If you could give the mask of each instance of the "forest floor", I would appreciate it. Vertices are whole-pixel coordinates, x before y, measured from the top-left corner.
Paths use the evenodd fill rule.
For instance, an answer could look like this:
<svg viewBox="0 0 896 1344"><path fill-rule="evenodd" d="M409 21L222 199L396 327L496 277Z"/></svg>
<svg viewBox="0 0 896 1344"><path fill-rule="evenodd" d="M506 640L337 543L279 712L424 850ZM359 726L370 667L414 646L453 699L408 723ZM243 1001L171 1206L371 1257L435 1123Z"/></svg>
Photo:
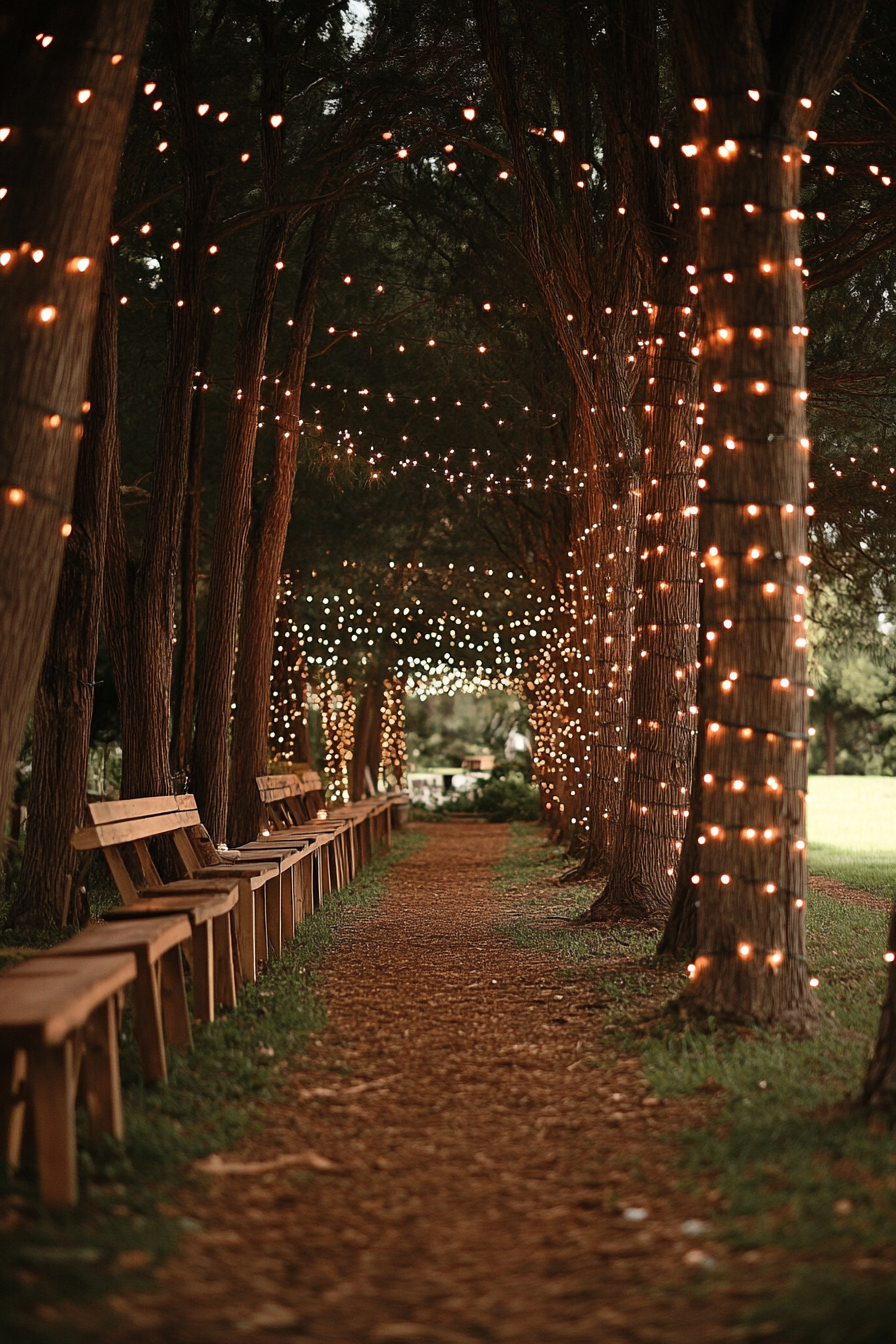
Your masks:
<svg viewBox="0 0 896 1344"><path fill-rule="evenodd" d="M780 1112L773 1107L756 1132L752 1103L772 1099L764 1073L777 1081L788 1044L735 1032L724 1047L693 1041L664 1009L683 972L652 960L650 930L580 931L567 920L584 893L556 887L557 856L532 827L518 828L509 850L507 826L454 823L414 827L422 846L392 868L378 905L349 913L321 966L318 987L328 1018L255 1129L223 1157L234 1169L189 1182L177 1209L192 1223L177 1253L156 1268L153 1285L109 1296L90 1336L109 1344L201 1344L238 1339L378 1344L385 1341L540 1344L569 1340L669 1342L751 1339L892 1340L892 1291L888 1287L864 1330L851 1300L893 1280L892 1194L868 1248L847 1225L868 1183L855 1161L855 1144L881 1149L867 1170L884 1191L893 1189L892 1139L866 1134L865 1120L821 1118L837 1132L827 1150L809 1124L810 1190L790 1188ZM828 1261L852 1273L833 1300L810 1283L813 1272L830 1281ZM811 1275L794 1288L794 1269Z"/></svg>
<svg viewBox="0 0 896 1344"><path fill-rule="evenodd" d="M199 1047L157 1096L132 1085L127 1148L135 1167L118 1185L97 1173L78 1214L52 1223L11 1196L6 1282L19 1297L17 1338L108 1344L208 1344L242 1340L346 1344L598 1341L609 1344L765 1339L822 1344L892 1344L896 1299L896 1157L892 1133L850 1103L860 1084L881 996L886 902L829 879L812 892L809 951L829 1025L813 1042L794 1042L746 1029L696 1033L668 1009L685 972L654 957L655 931L634 927L608 931L569 922L594 892L555 884L563 859L536 827L456 822L413 826L391 867L381 861L312 921L235 1013L198 1037ZM233 1118L241 1088L249 1124ZM231 1079L219 1106L214 1080ZM164 1153L173 1170L152 1180Z"/></svg>

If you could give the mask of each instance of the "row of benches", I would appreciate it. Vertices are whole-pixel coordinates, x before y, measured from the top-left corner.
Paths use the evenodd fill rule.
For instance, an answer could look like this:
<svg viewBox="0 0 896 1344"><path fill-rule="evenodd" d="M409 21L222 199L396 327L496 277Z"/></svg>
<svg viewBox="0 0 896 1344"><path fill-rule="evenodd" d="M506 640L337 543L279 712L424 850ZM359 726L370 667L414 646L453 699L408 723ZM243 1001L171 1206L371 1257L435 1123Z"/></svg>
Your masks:
<svg viewBox="0 0 896 1344"><path fill-rule="evenodd" d="M91 1139L107 1132L120 1140L125 1133L117 1052L121 1015L128 995L143 1076L154 1081L167 1078L167 1048L191 1050L193 1021L212 1023L217 1008L234 1006L241 985L255 980L271 955L278 955L300 921L321 905L329 892L347 883L378 848L389 846L393 818L407 811L404 795L381 796L327 811L319 778L311 772L258 778L259 795L266 822L256 840L236 851L216 850L205 831L191 794L90 804L90 823L71 837L75 850L102 850L123 904L52 950L33 955L0 976L0 1132L4 1137L7 1168L17 1170L26 1141L33 1139L42 1200L54 1206L77 1201L76 1104L84 1105ZM184 963L192 976L192 1020L188 1005Z"/></svg>

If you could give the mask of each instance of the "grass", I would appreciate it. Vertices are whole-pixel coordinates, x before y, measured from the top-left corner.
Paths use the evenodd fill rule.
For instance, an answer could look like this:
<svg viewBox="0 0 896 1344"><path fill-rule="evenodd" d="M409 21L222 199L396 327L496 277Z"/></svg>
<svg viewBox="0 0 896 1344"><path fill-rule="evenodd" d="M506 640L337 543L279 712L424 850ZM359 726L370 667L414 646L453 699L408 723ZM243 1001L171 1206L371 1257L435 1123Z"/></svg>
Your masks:
<svg viewBox="0 0 896 1344"><path fill-rule="evenodd" d="M549 888L550 879L563 868L562 853L544 845L540 831L516 826L508 853L497 872L498 888L518 896L518 907L504 931L522 946L556 950L560 974L588 975L604 1003L602 1036L621 1053L641 1055L643 1067L656 1095L705 1094L712 1097L711 1117L704 1126L673 1135L686 1187L720 1192L712 1211L713 1237L774 1266L762 1305L742 1319L743 1331L799 1344L892 1344L896 1336L896 1149L893 1134L882 1122L872 1120L855 1104L877 1028L885 974L882 958L888 914L814 893L808 908L808 954L826 1016L826 1026L816 1038L799 1042L761 1031L730 1028L698 1030L663 1010L682 986L682 968L659 964L652 955L656 941L639 929L618 929L615 934L546 921L544 889L552 890L551 920L567 919L588 904L587 888ZM854 832L845 814L839 831L832 820L827 832L840 842ZM700 1291L726 1291L721 1270Z"/></svg>
<svg viewBox="0 0 896 1344"><path fill-rule="evenodd" d="M810 872L838 880L849 886L867 890L887 899L896 900L896 778L865 776L811 776L807 809Z"/></svg>
<svg viewBox="0 0 896 1344"><path fill-rule="evenodd" d="M191 1190L199 1188L190 1163L210 1152L228 1148L261 1119L261 1104L277 1094L311 1034L325 1027L325 1012L315 990L315 969L341 923L357 908L373 905L382 894L387 869L425 842L420 835L398 835L388 856L372 861L352 884L329 897L324 908L300 924L296 937L254 986L245 986L236 1009L222 1014L211 1026L195 1028L195 1050L188 1056L172 1056L168 1083L147 1085L142 1080L128 1014L120 1046L127 1142L80 1149L82 1200L75 1210L51 1213L39 1205L32 1171L0 1188L0 1337L26 1344L78 1340L78 1302L147 1283L147 1274L158 1261L176 1250L180 1232L197 1224L189 1217Z"/></svg>

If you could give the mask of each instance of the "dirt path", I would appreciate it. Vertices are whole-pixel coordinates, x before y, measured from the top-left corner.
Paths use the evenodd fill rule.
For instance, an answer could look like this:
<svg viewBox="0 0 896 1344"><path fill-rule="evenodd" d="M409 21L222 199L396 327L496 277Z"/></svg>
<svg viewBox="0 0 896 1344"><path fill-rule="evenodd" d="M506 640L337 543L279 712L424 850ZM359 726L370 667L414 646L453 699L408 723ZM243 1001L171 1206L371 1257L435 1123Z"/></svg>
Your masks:
<svg viewBox="0 0 896 1344"><path fill-rule="evenodd" d="M723 1327L736 1305L729 1296L688 1291L702 1271L693 1262L702 1252L719 1261L715 1275L725 1274L726 1249L682 1232L682 1220L712 1217L705 1191L683 1189L681 1171L662 1136L706 1116L706 1101L691 1098L658 1108L636 1064L602 1047L585 980L560 980L552 957L517 949L496 931L506 905L493 889L493 867L508 840L505 826L429 825L427 846L392 870L388 894L378 909L350 921L325 963L323 992L331 1026L313 1045L284 1102L270 1108L268 1127L227 1157L251 1161L312 1149L339 1165L332 1173L287 1168L262 1175L215 1176L201 1200L184 1209L203 1224L160 1272L158 1295L115 1299L120 1328L103 1339L202 1344L229 1340L398 1341L511 1341L522 1344L569 1340L688 1342L739 1337ZM624 1207L647 1208L646 1221L625 1221Z"/></svg>

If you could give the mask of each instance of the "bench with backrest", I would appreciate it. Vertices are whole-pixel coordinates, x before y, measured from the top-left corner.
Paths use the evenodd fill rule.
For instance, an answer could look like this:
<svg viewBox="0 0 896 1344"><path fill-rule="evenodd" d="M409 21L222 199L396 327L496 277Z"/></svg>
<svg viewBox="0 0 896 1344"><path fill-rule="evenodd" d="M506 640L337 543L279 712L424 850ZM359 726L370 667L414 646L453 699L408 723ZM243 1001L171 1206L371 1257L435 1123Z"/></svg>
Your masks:
<svg viewBox="0 0 896 1344"><path fill-rule="evenodd" d="M342 886L354 875L357 865L355 829L351 818L319 815L327 810L318 806L320 780L317 776L306 776L304 782L293 774L257 777L256 782L266 823L258 842L283 839L319 838L325 851L326 860L322 874L325 890Z"/></svg>
<svg viewBox="0 0 896 1344"><path fill-rule="evenodd" d="M247 874L233 874L225 868L209 874L186 834L185 819L174 797L89 804L92 825L76 829L71 842L76 851L102 850L123 901L124 917L132 910L145 918L150 912L147 902L153 901L155 914L185 913L191 919L194 968L194 1012L203 1020L213 1020L215 1003L226 1004L234 1002L236 990L231 988L237 975L233 926L238 905L242 914L247 903L249 923L252 924L253 879ZM149 842L168 836L186 879L164 883L149 850ZM204 984L205 969L214 962L218 972L209 987Z"/></svg>
<svg viewBox="0 0 896 1344"><path fill-rule="evenodd" d="M388 847L391 837L391 814L397 798L392 795L379 795L352 803L326 808L320 776L309 770L302 773L257 777L256 782L269 827L273 830L289 830L292 834L299 827L337 821L350 823L352 839L351 846L350 873L352 876L359 865L369 860L378 846Z"/></svg>
<svg viewBox="0 0 896 1344"><path fill-rule="evenodd" d="M0 975L0 1099L7 1166L14 1171L19 1165L27 1119L32 1122L41 1197L49 1205L73 1205L78 1199L75 1102L84 1102L91 1138L107 1133L123 1139L124 1127L118 1052L120 994L137 976L136 956L131 951L93 956L37 956Z"/></svg>
<svg viewBox="0 0 896 1344"><path fill-rule="evenodd" d="M266 960L269 946L279 953L290 916L295 923L295 872L304 846L292 843L272 846L263 853L222 855L213 847L202 824L192 795L169 795L88 805L93 825L77 831L72 843L78 848L102 848L127 909L139 898L179 895L183 899L200 894L196 882L235 880L240 884L236 920L237 979L256 980L259 960ZM178 883L163 884L147 843L164 836L170 838L177 865L187 876ZM220 951L224 932L219 926L216 936ZM128 851L136 862L126 863ZM230 1002L230 993L219 1002Z"/></svg>

